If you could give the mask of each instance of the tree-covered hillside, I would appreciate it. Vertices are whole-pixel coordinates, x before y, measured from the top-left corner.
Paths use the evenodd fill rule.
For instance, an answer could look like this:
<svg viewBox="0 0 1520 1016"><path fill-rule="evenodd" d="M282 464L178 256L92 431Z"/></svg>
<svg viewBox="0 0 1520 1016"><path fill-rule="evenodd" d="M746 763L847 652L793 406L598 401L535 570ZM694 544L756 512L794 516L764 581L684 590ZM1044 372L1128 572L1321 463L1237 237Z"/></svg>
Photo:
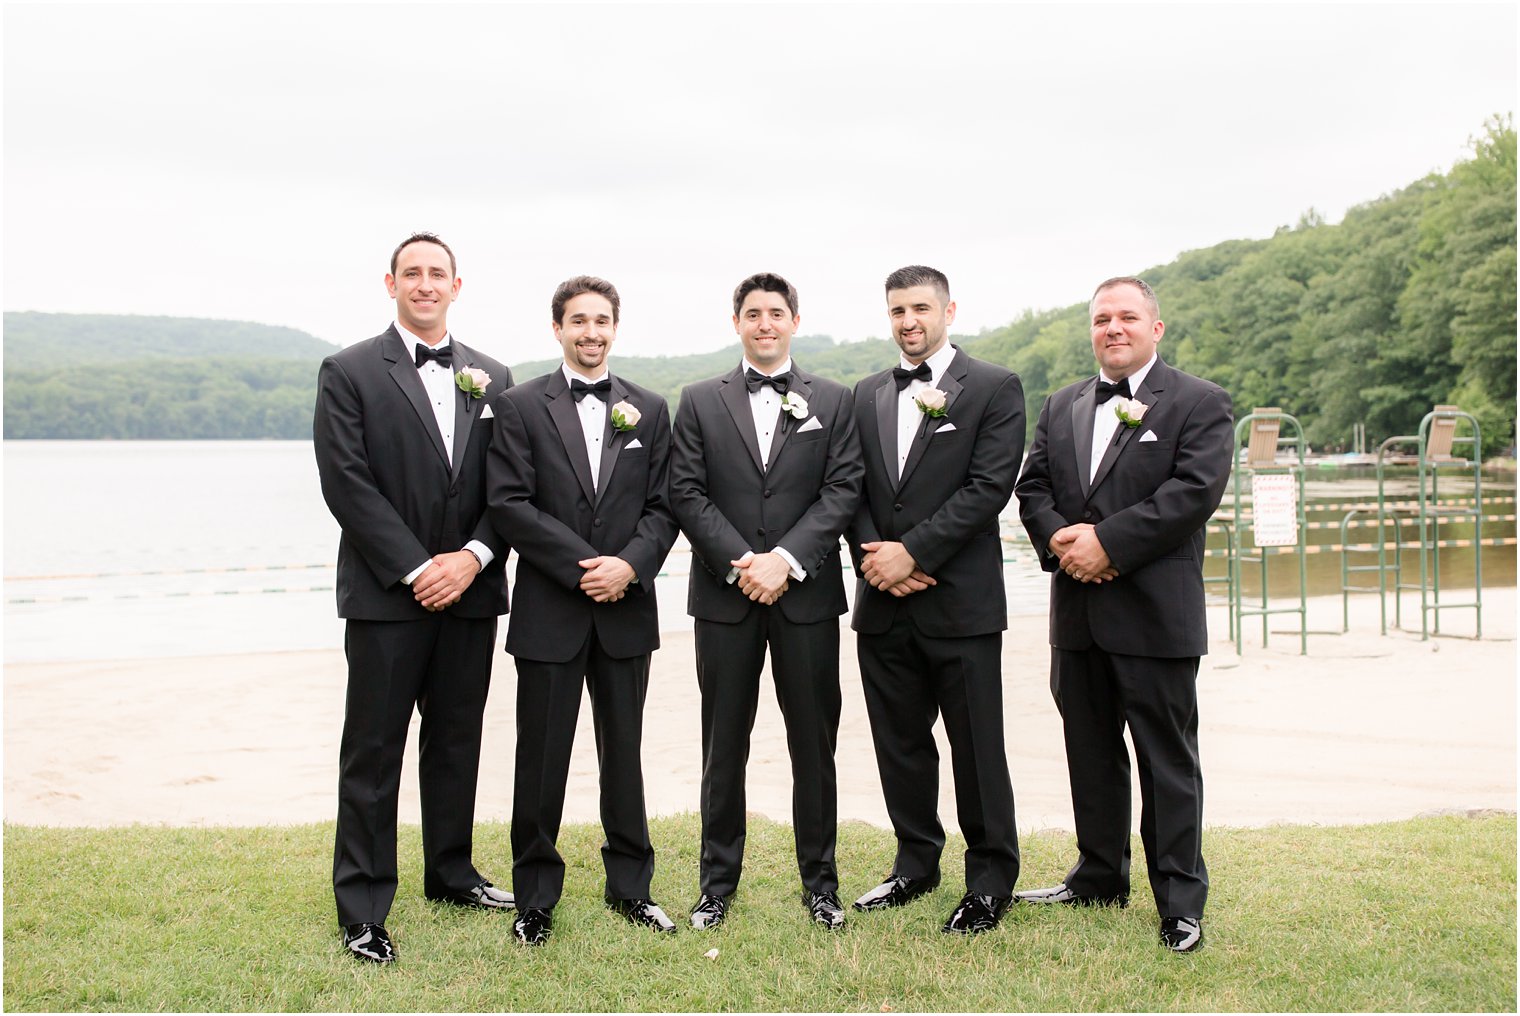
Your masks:
<svg viewBox="0 0 1520 1016"><path fill-rule="evenodd" d="M70 363L105 363L155 359L195 359L228 357L255 359L293 359L314 363L340 348L294 328L239 321L157 316L4 312L4 353L6 369L48 369L57 367L64 355Z"/></svg>

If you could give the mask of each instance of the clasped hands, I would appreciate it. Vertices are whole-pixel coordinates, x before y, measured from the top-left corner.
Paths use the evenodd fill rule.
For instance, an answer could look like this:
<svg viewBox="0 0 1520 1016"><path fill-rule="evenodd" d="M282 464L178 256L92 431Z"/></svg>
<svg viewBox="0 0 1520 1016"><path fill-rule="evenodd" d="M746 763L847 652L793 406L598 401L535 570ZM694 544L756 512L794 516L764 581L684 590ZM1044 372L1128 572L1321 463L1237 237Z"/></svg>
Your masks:
<svg viewBox="0 0 1520 1016"><path fill-rule="evenodd" d="M912 555L902 543L893 541L872 541L860 545L864 553L861 562L861 574L871 586L900 598L937 584L936 580L921 569Z"/></svg>
<svg viewBox="0 0 1520 1016"><path fill-rule="evenodd" d="M729 565L739 571L735 581L740 591L751 600L766 605L772 604L788 589L791 566L782 556L773 552L756 553L746 559L732 560Z"/></svg>
<svg viewBox="0 0 1520 1016"><path fill-rule="evenodd" d="M1059 569L1075 580L1085 583L1099 583L1113 580L1118 574L1096 534L1095 527L1088 523L1081 523L1062 528L1052 535L1048 545L1050 552L1059 559Z"/></svg>
<svg viewBox="0 0 1520 1016"><path fill-rule="evenodd" d="M426 569L412 583L413 596L419 604L431 612L441 611L457 602L472 583L481 568L480 562L474 553L468 550L435 555Z"/></svg>
<svg viewBox="0 0 1520 1016"><path fill-rule="evenodd" d="M604 555L576 562L585 571L579 582L579 588L595 602L604 603L616 602L625 596L626 588L637 578L633 567L622 559L614 556Z"/></svg>

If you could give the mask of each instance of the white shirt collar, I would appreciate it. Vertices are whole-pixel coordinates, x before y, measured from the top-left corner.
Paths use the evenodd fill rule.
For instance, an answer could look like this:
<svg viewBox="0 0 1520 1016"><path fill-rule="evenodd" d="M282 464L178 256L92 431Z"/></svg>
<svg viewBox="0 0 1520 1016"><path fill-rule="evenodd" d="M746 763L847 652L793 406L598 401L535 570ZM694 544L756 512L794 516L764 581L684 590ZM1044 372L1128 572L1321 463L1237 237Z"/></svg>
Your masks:
<svg viewBox="0 0 1520 1016"><path fill-rule="evenodd" d="M954 358L956 351L955 347L947 340L942 346L927 358L924 362L929 364L932 375L931 383L936 382L944 375ZM900 355L900 366L904 369L913 370L916 366Z"/></svg>
<svg viewBox="0 0 1520 1016"><path fill-rule="evenodd" d="M772 371L767 371L760 368L749 361L745 356L741 361L741 369L752 369L763 375L772 376L787 372L792 369L792 362L789 356L784 363L784 364Z"/></svg>
<svg viewBox="0 0 1520 1016"><path fill-rule="evenodd" d="M584 383L595 384L609 377L610 373L610 369L604 366L600 374L594 378L589 379L582 375L572 370L567 364L562 361L561 368L568 385L571 380L579 380Z"/></svg>
<svg viewBox="0 0 1520 1016"><path fill-rule="evenodd" d="M1128 376L1129 386L1132 398L1136 397L1142 383L1157 360L1157 353L1153 351L1152 356L1142 367ZM1099 379L1109 383L1117 383L1110 379L1100 368Z"/></svg>
<svg viewBox="0 0 1520 1016"><path fill-rule="evenodd" d="M442 348L449 345L451 341L451 333L446 332L442 340L435 346L429 346L426 342L403 326L398 321L393 323L396 330L403 340L409 342L413 347L413 353L415 358L416 347L420 346L430 349Z"/></svg>

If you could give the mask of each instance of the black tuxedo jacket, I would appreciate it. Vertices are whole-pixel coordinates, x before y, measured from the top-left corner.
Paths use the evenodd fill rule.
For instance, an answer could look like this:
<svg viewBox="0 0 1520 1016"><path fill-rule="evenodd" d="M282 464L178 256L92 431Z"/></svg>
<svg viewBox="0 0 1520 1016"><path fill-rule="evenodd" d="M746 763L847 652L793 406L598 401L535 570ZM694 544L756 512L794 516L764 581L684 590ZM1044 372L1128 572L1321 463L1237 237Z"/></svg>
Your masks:
<svg viewBox="0 0 1520 1016"><path fill-rule="evenodd" d="M1047 398L1038 421L1035 440L1017 488L1020 514L1045 570L1053 572L1050 615L1050 643L1057 648L1078 651L1095 646L1112 653L1157 657L1196 657L1207 652L1202 565L1206 523L1219 504L1230 473L1234 435L1230 397L1216 385L1170 367L1158 358L1134 397L1149 407L1137 428L1121 425L1089 484L1097 376L1064 387ZM1119 577L1110 582L1083 584L1062 573L1047 544L1057 529L1080 522L1091 522Z"/></svg>
<svg viewBox="0 0 1520 1016"><path fill-rule="evenodd" d="M678 527L667 497L670 427L667 404L659 395L612 375L597 488L593 491L590 467L577 408L561 368L508 391L498 412L488 462L490 518L518 554L516 608L511 616L506 647L513 656L545 662L566 662L575 656L592 628L609 657L624 658L652 652L660 643L654 580L674 541ZM598 604L578 588L585 571L577 561L604 555L617 556L632 565L637 577L618 602ZM633 431L619 431L611 426L611 406L626 400L641 416Z"/></svg>
<svg viewBox="0 0 1520 1016"><path fill-rule="evenodd" d="M898 390L890 369L860 380L855 389L856 416L866 467L865 494L846 537L858 570L863 542L899 541L938 584L900 599L859 580L852 626L858 633L883 634L901 613L928 636L945 637L991 634L1008 626L998 515L1009 502L1023 449L1025 426L1023 393L1019 377L1005 368L972 358L958 347L949 367L935 385L947 394L945 417L925 417L914 439L900 480L896 471Z"/></svg>
<svg viewBox="0 0 1520 1016"><path fill-rule="evenodd" d="M732 565L748 551L766 552L782 546L795 557L808 578L792 584L776 603L788 621L806 624L840 616L847 608L838 549L840 537L860 498L862 465L855 435L850 391L841 384L803 372L793 361L791 390L808 402L807 418L798 420L783 411L779 431L774 435L769 469L763 469L742 367L715 378L684 387L674 426L670 501L693 549L687 610L696 619L737 623L755 604L726 579Z"/></svg>
<svg viewBox="0 0 1520 1016"><path fill-rule="evenodd" d="M493 379L481 399L455 388L455 427L452 468L410 347L393 328L327 357L320 366L314 422L314 445L323 496L341 528L336 578L339 617L369 620L413 620L429 616L402 578L436 554L458 551L474 538L492 549L495 558L448 611L464 617L492 617L508 611L505 563L510 547L492 528L486 516L485 457L493 434L486 407L499 407L512 381L509 368L451 338L455 373L467 365L484 369Z"/></svg>

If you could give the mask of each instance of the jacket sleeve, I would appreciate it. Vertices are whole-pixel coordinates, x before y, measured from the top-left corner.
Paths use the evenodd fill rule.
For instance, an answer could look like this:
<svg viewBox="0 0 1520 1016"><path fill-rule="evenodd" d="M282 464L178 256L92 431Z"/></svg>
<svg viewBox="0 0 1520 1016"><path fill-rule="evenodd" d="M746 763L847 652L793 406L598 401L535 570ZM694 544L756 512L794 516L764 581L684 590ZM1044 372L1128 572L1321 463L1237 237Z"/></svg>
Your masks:
<svg viewBox="0 0 1520 1016"><path fill-rule="evenodd" d="M1047 397L1039 415L1034 441L1016 486L1019 515L1035 549L1042 569L1046 571L1056 571L1059 561L1049 550L1050 538L1069 522L1057 512L1049 468L1049 421L1053 399Z"/></svg>
<svg viewBox="0 0 1520 1016"><path fill-rule="evenodd" d="M314 447L323 497L346 537L359 551L376 575L391 584L397 583L432 556L379 488L369 462L364 439L364 404L350 377L333 357L328 357L320 366L313 424Z"/></svg>
<svg viewBox="0 0 1520 1016"><path fill-rule="evenodd" d="M645 443L649 450L649 464L644 506L633 536L617 555L634 569L638 583L647 589L652 588L653 581L673 545L678 529L676 518L670 503L669 490L671 439L668 406L664 399L656 396L658 409L650 415L653 424L645 430Z"/></svg>
<svg viewBox="0 0 1520 1016"><path fill-rule="evenodd" d="M822 483L818 496L787 532L776 542L794 556L810 576L816 576L822 564L830 554L837 554L840 537L860 505L864 471L863 460L856 432L852 397L847 389L841 395L835 411L828 441L829 445Z"/></svg>
<svg viewBox="0 0 1520 1016"><path fill-rule="evenodd" d="M503 538L493 524L491 518L491 514L488 509L482 515L469 539L478 540L488 546L498 559L503 558L510 552L509 542ZM503 365L500 369L503 383L490 399L493 413L499 416L506 401L505 394L514 384L510 369ZM499 436L493 423L492 428L492 445L494 446ZM488 474L484 481L489 496L489 453L488 456Z"/></svg>
<svg viewBox="0 0 1520 1016"><path fill-rule="evenodd" d="M722 577L727 575L731 561L739 558L750 549L748 544L708 496L708 472L705 456L703 426L696 405L702 393L687 391L680 400L673 429L670 468L670 502L677 520L692 546L694 555L711 574Z"/></svg>

